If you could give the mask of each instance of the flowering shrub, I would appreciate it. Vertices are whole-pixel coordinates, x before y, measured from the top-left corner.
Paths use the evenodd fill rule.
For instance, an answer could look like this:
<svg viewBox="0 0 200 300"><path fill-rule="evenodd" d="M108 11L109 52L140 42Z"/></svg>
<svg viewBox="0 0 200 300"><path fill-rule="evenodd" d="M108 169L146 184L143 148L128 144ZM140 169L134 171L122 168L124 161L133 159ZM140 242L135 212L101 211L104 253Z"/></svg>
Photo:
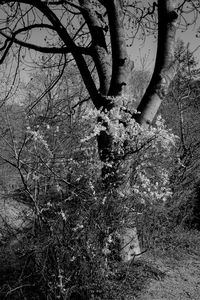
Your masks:
<svg viewBox="0 0 200 300"><path fill-rule="evenodd" d="M56 123L54 128L41 126L36 129L27 126L27 142L24 149L23 164L29 167L25 180L28 193L33 201L35 216L34 235L25 247L34 262L34 270L40 277L43 283L42 294L49 294L53 298L69 299L74 295L92 299L96 297L113 299L105 287L116 274L116 262L119 257L118 235L121 229L137 225L138 216L141 211L137 209L137 204L148 205L153 205L164 202L171 194L169 179L172 149L175 144L176 137L166 128L164 122L159 115L155 125L144 128L138 125L132 116L134 111L126 111L125 101L122 97L116 100L117 105L108 112L90 109L82 120L83 124L89 120L91 125L88 134L81 138L80 148L74 148L71 156L64 155L60 160L56 159L59 153L53 146L51 136L53 130L55 137L60 134ZM96 145L96 139L103 131L111 137L112 142L110 151L112 159L103 162L99 160ZM116 178L120 178L117 184L112 183L110 190L105 190L101 175L101 169L107 165L116 172Z"/></svg>
<svg viewBox="0 0 200 300"><path fill-rule="evenodd" d="M161 116L158 116L154 126L150 126L147 128L142 127L135 121L130 112L126 112L126 108L122 106L117 106L108 112L100 112L98 111L90 112L89 118L94 120L93 124L95 124L95 119L99 119L102 121L95 125L92 132L81 141L85 142L99 135L102 130L112 136L113 142L113 148L112 150L114 159L104 163L112 165L112 164L117 156L119 165L121 164L120 172L125 171L123 175L126 177L126 172L128 172L128 179L130 182L128 193L139 197L141 202L154 202L158 201L162 202L172 195L169 182L169 177L173 160L172 152L176 142L177 137L168 129L166 127L164 121Z"/></svg>

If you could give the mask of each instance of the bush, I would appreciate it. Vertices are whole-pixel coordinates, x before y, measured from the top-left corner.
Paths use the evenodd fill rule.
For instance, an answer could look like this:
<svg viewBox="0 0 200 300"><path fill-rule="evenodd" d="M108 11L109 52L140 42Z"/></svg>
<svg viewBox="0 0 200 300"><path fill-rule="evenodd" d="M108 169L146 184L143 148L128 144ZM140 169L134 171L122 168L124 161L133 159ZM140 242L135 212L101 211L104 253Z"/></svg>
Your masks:
<svg viewBox="0 0 200 300"><path fill-rule="evenodd" d="M169 221L163 212L163 204L171 194L169 183L169 172L166 161L170 154L171 147L174 143L174 135L166 129L161 118L158 118L156 127L150 127L149 130L141 128L134 120L119 107L112 112L110 116L97 112L92 116L96 119L99 113L102 120L106 121L115 140L113 154L116 158L119 174L115 174L122 182L123 189L119 186L119 182L111 184L109 189L105 189L104 182L100 176L103 163L99 161L92 140L99 134L100 130L106 130L101 123L97 125L89 136L83 139L80 149L75 149L72 157L55 161L50 145L46 142L44 133L38 129L36 133L29 129L30 137L30 148L38 153L37 159L28 157L28 163L34 167L25 184L25 192L34 212L34 225L29 237L25 238L19 247L17 255L23 257L23 271L18 277L17 282L11 280L9 295L19 297L22 290L26 289L26 284L34 284L41 299L58 299L117 299L112 287L120 272L126 274L120 261L120 231L125 228L138 227L144 246L151 245L152 236L154 242L162 224ZM126 122L127 126L122 125L121 120ZM124 186L123 178L128 179ZM19 195L23 198L20 190ZM128 183L128 189L125 188ZM128 169L128 177L126 173Z"/></svg>

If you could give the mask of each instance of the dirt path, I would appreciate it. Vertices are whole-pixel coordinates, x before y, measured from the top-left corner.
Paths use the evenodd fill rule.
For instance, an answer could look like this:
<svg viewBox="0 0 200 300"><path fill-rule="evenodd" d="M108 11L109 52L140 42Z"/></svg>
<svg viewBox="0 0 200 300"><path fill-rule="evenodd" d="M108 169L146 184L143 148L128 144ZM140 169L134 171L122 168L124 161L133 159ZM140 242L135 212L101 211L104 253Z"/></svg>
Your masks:
<svg viewBox="0 0 200 300"><path fill-rule="evenodd" d="M145 258L145 262L146 261L153 265L161 271L164 272L165 276L157 280L153 279L150 282L150 283L137 299L138 300L186 300L190 299L195 300L200 300L200 256L189 256L189 255L180 261L173 261L173 262L168 259L161 259Z"/></svg>

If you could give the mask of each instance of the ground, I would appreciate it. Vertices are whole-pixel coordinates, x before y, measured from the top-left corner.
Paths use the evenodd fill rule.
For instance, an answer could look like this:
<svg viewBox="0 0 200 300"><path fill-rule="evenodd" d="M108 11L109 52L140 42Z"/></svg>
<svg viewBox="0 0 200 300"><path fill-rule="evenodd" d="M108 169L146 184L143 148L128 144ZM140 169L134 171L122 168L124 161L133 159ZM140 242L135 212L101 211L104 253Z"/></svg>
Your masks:
<svg viewBox="0 0 200 300"><path fill-rule="evenodd" d="M142 291L139 296L134 299L141 300L188 300L186 299L199 300L200 298L200 257L197 255L192 254L192 255L187 254L186 256L181 258L180 260L176 260L168 258L158 258L151 256L141 258L162 272L163 276L157 276L157 278L149 279L149 281L145 288Z"/></svg>
<svg viewBox="0 0 200 300"><path fill-rule="evenodd" d="M104 293L94 299L97 300L103 299L118 300L200 300L200 231L184 230L181 228L167 232L163 235L160 233L158 239L152 240L151 247L144 254L125 264L123 263L119 266L113 263L108 278L104 287ZM3 244L0 248L0 299L5 299L20 300L27 299L40 300L41 289L40 282L36 276L32 273L32 269L28 265L28 259L24 262L22 256L14 255L13 250ZM28 278L25 272L25 265L27 268L27 274L34 276ZM35 287L35 281L38 285L38 291ZM25 296L22 297L22 291Z"/></svg>

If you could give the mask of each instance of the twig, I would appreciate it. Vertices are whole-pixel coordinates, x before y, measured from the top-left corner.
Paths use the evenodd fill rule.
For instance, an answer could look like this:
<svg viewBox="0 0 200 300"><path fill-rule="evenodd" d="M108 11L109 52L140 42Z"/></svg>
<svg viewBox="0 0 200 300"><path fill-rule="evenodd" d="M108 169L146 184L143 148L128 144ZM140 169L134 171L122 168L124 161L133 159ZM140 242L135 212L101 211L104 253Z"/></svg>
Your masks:
<svg viewBox="0 0 200 300"><path fill-rule="evenodd" d="M22 285L17 287L13 289L8 292L7 292L6 296L7 296L15 291L24 287L26 287L35 286L30 284L24 284L26 285Z"/></svg>

